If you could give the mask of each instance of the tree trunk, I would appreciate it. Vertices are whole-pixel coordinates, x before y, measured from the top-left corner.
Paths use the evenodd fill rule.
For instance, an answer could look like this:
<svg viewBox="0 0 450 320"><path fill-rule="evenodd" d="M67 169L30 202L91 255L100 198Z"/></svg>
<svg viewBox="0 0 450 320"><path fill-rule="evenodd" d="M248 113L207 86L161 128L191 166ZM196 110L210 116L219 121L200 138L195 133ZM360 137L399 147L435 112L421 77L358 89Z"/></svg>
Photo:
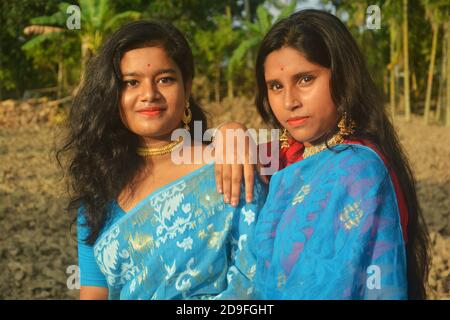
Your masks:
<svg viewBox="0 0 450 320"><path fill-rule="evenodd" d="M404 66L404 86L405 108L405 117L408 122L411 120L410 93L409 74L409 59L408 28L408 0L403 0L403 44Z"/></svg>
<svg viewBox="0 0 450 320"><path fill-rule="evenodd" d="M228 79L227 81L227 85L228 95L227 93L228 98L234 98L234 94L233 81L230 79Z"/></svg>
<svg viewBox="0 0 450 320"><path fill-rule="evenodd" d="M442 111L444 110L445 106L445 89L444 87L447 80L448 76L446 72L447 61L446 44L445 34L444 32L444 37L442 41L442 48L441 69L441 75L439 83L438 96L437 108L436 113L436 118L435 116L436 121L440 122L442 115Z"/></svg>
<svg viewBox="0 0 450 320"><path fill-rule="evenodd" d="M414 97L419 97L420 95L420 94L417 82L417 78L416 73L418 71L413 71L411 77L412 93Z"/></svg>
<svg viewBox="0 0 450 320"><path fill-rule="evenodd" d="M446 61L447 59L447 81L446 98L446 102L447 106L446 107L446 126L450 128L450 23L447 21L445 24L447 48L446 52L447 56Z"/></svg>
<svg viewBox="0 0 450 320"><path fill-rule="evenodd" d="M250 5L249 0L244 0L245 15L245 19L250 22L251 21L251 17L250 15L251 13L250 9Z"/></svg>
<svg viewBox="0 0 450 320"><path fill-rule="evenodd" d="M393 26L391 26L390 35L390 56L389 75L390 89L389 87L390 99L390 107L392 119L393 122L395 118L395 111L396 107L395 102L395 68L396 62L395 55L396 51L395 44L395 34L393 28Z"/></svg>
<svg viewBox="0 0 450 320"><path fill-rule="evenodd" d="M437 39L439 28L437 24L436 23L432 23L432 46L430 56L430 62L429 66L427 86L425 102L424 118L424 122L427 126L429 119L431 100L433 80L434 68L436 52L437 43Z"/></svg>
<svg viewBox="0 0 450 320"><path fill-rule="evenodd" d="M220 102L220 80L221 76L220 63L219 65L218 63L216 72L215 87L215 102Z"/></svg>
<svg viewBox="0 0 450 320"><path fill-rule="evenodd" d="M249 0L244 0L245 12L245 20L246 20L251 23L252 19L251 14L251 10ZM253 64L253 55L252 50L249 50L246 55L246 64L249 69L254 69Z"/></svg>
<svg viewBox="0 0 450 320"><path fill-rule="evenodd" d="M225 73L225 74L227 78L227 96L228 98L232 98L234 97L233 88L233 74L232 72L230 73ZM232 22L232 17L230 4L228 3L226 6L226 15L230 22L231 20Z"/></svg>
<svg viewBox="0 0 450 320"><path fill-rule="evenodd" d="M58 63L57 85L57 99L59 99L63 96L63 92L64 88L63 89L64 83L64 65L62 57L61 57Z"/></svg>

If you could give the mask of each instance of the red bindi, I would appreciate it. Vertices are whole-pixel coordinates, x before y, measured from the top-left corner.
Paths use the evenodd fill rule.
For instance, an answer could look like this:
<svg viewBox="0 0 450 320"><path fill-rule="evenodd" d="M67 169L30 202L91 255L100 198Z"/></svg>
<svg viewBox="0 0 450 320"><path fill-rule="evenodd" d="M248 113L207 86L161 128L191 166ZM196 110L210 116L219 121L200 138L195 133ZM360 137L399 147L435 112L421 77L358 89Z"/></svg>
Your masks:
<svg viewBox="0 0 450 320"><path fill-rule="evenodd" d="M150 67L150 64L146 65L149 67Z"/></svg>
<svg viewBox="0 0 450 320"><path fill-rule="evenodd" d="M281 71L285 70L283 69L285 68L281 67Z"/></svg>

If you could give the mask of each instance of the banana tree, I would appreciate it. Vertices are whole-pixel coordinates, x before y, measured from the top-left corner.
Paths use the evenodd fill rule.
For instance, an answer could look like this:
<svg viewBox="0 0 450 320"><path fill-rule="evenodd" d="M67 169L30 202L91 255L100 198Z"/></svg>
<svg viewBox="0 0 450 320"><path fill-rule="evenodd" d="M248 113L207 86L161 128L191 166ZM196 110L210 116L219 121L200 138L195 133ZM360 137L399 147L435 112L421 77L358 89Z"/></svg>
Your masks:
<svg viewBox="0 0 450 320"><path fill-rule="evenodd" d="M29 57L30 55L40 65L47 63L57 63L57 99L61 98L64 90L64 82L65 78L64 65L64 56L68 43L74 39L65 33L65 29L57 26L63 26L65 22L65 17L62 10L66 9L69 6L65 4L59 4L60 11L59 11L51 16L34 18L31 22L36 24L28 26L24 29L25 35L34 36L21 47ZM38 58L42 47L47 47L46 50L47 59ZM49 43L54 45L48 45Z"/></svg>
<svg viewBox="0 0 450 320"><path fill-rule="evenodd" d="M49 39L60 39L57 37L51 37L50 34L54 33L73 34L79 39L81 46L81 69L83 70L90 56L96 53L106 35L115 30L120 24L125 22L139 19L141 13L134 11L128 11L116 13L110 1L106 0L79 0L81 30L70 30L66 28L66 21L68 18L67 10L70 4L64 2L59 4L59 11L51 16L45 16L37 17L31 20L32 25L26 28L24 32L29 34L36 33L30 31L42 30L42 33L37 32L38 36L42 36ZM28 41L42 42L43 40L32 39ZM27 42L24 47L27 48Z"/></svg>

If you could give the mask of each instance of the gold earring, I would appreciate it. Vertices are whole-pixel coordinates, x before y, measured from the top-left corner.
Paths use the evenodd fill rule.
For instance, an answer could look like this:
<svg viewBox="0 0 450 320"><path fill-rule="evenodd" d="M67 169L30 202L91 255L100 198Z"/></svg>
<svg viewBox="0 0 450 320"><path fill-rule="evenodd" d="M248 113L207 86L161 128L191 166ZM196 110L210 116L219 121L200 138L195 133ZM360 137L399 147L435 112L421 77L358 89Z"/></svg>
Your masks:
<svg viewBox="0 0 450 320"><path fill-rule="evenodd" d="M187 104L186 104L182 119L182 121L184 124L184 128L189 131L190 130L189 125L189 124L191 121L192 117L192 113L190 109L190 105L188 101Z"/></svg>
<svg viewBox="0 0 450 320"><path fill-rule="evenodd" d="M340 135L343 136L349 136L353 134L354 134L356 125L354 121L350 119L349 120L345 111L341 119L338 124L339 132Z"/></svg>
<svg viewBox="0 0 450 320"><path fill-rule="evenodd" d="M290 147L288 140L288 133L286 128L283 128L281 136L280 135L279 140L281 143L281 149L288 148Z"/></svg>

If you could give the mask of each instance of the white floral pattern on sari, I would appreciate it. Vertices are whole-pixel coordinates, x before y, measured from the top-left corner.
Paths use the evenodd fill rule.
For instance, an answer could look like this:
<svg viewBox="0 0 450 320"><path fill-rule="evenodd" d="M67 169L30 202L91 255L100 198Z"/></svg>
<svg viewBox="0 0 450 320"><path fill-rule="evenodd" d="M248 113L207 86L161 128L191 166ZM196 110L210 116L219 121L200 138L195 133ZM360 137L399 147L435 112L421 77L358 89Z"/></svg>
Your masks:
<svg viewBox="0 0 450 320"><path fill-rule="evenodd" d="M243 196L237 209L223 203L222 196L215 191L214 165L210 164L148 196L138 208L129 212L104 231L94 246L94 254L101 271L107 280L111 299L173 299L250 298L253 293L251 279L254 274L255 262L247 240L252 236L259 209L263 206L267 190L261 181L256 181L253 202L246 205Z"/></svg>

